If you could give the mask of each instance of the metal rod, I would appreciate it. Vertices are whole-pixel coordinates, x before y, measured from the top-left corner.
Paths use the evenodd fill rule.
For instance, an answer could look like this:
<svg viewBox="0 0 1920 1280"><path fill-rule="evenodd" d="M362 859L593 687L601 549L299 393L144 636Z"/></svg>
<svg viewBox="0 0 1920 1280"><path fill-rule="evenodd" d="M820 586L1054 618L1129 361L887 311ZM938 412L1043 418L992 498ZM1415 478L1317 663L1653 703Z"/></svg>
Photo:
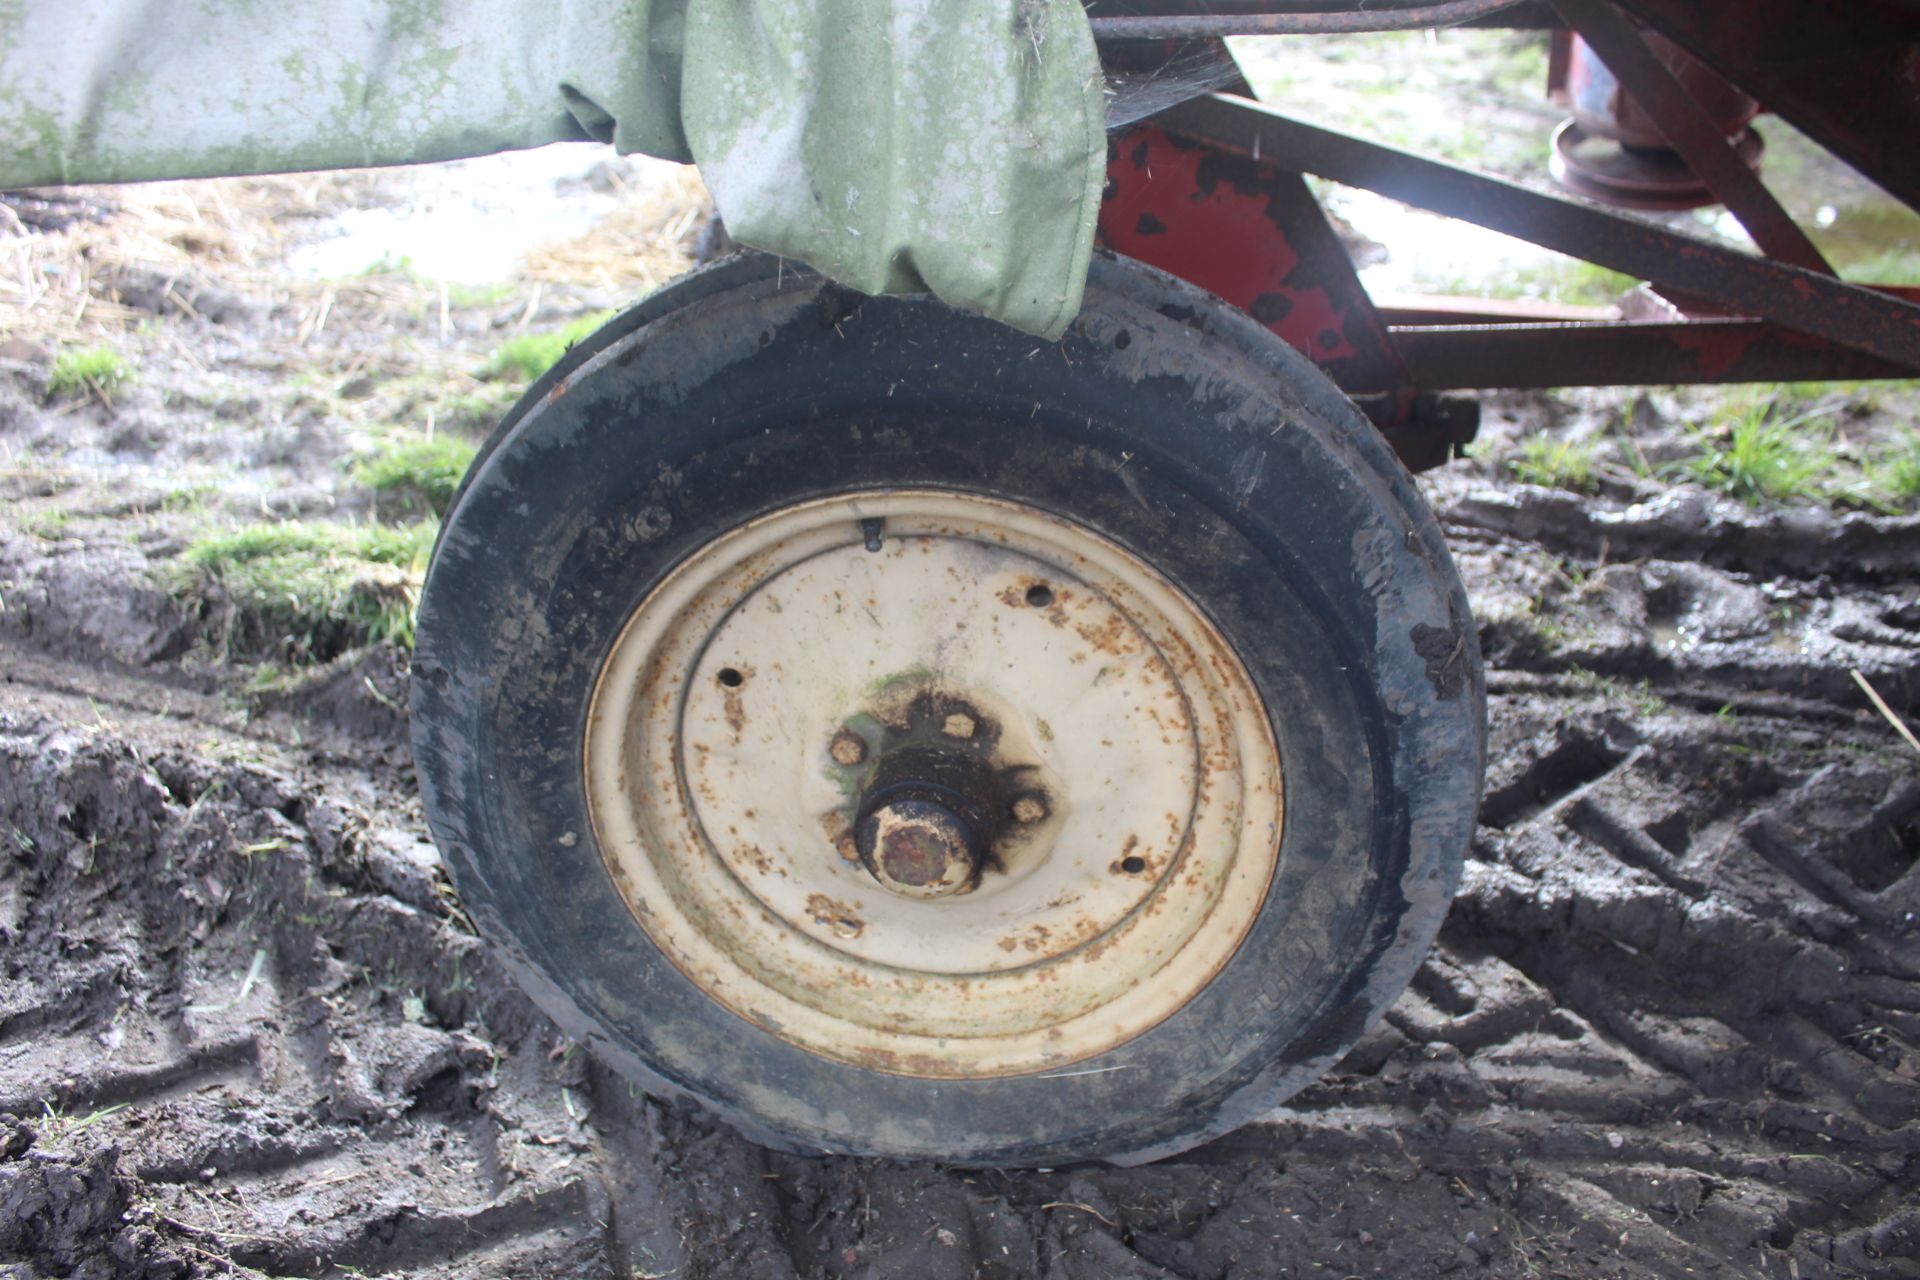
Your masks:
<svg viewBox="0 0 1920 1280"><path fill-rule="evenodd" d="M1466 221L1711 301L1739 315L1760 317L1920 372L1920 308L1857 286L1473 172L1294 120L1245 100L1214 96L1186 102L1155 119L1170 133L1209 141L1283 166L1375 192L1417 207Z"/></svg>
<svg viewBox="0 0 1920 1280"><path fill-rule="evenodd" d="M1174 14L1089 18L1095 39L1220 37L1229 35L1342 34L1442 27L1482 19L1519 4L1522 0L1448 0L1397 8L1338 8L1317 12L1218 14Z"/></svg>
<svg viewBox="0 0 1920 1280"><path fill-rule="evenodd" d="M1758 320L1742 319L1662 323L1530 324L1392 327L1389 332L1418 385L1429 391L1499 388L1509 389L1584 386L1714 384L1749 382L1852 380L1911 377L1913 370ZM1369 382L1342 382L1351 394L1382 389Z"/></svg>
<svg viewBox="0 0 1920 1280"><path fill-rule="evenodd" d="M1776 199L1666 64L1654 53L1633 23L1608 0L1553 0L1569 25L1581 36L1655 124L1691 170L1730 210L1766 255L1828 276L1835 274L1823 255Z"/></svg>

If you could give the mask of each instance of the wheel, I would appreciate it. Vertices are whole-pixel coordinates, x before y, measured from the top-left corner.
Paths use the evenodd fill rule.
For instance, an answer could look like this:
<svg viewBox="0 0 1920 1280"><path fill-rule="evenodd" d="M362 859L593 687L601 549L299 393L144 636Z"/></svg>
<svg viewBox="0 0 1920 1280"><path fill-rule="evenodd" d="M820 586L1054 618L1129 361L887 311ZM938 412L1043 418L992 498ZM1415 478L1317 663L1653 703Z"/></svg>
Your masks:
<svg viewBox="0 0 1920 1280"><path fill-rule="evenodd" d="M921 297L872 299L752 256L697 273L608 325L529 393L480 456L447 518L420 604L412 712L419 775L432 829L468 911L527 989L559 1024L650 1090L694 1097L757 1139L783 1148L1017 1165L1154 1159L1232 1129L1325 1072L1398 994L1434 937L1450 900L1477 803L1484 741L1482 675L1465 599L1437 529L1405 472L1360 415L1312 366L1244 316L1186 285L1123 259L1096 260L1081 319L1049 345Z"/></svg>

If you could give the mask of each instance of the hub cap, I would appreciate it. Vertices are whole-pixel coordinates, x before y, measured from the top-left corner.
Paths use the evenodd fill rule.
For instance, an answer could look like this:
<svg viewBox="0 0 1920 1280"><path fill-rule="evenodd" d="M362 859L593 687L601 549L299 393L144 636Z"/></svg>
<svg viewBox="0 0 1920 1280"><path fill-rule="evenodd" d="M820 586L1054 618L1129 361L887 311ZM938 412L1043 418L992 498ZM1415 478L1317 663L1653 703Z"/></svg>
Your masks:
<svg viewBox="0 0 1920 1280"><path fill-rule="evenodd" d="M1281 768L1262 704L1243 666L1199 610L1148 565L1089 529L1027 506L945 491L888 491L809 501L746 524L697 551L641 602L613 647L596 685L583 752L589 807L606 864L642 927L690 980L735 1013L816 1054L905 1075L971 1079L1046 1070L1095 1055L1145 1032L1190 1000L1231 956L1261 907L1280 854Z"/></svg>

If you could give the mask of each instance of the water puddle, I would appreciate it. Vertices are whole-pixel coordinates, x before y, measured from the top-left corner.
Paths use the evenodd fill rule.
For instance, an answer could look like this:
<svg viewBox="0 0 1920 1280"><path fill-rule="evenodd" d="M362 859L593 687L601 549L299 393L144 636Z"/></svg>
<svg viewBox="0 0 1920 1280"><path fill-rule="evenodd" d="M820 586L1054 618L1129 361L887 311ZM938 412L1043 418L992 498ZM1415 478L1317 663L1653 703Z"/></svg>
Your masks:
<svg viewBox="0 0 1920 1280"><path fill-rule="evenodd" d="M642 156L617 157L609 146L583 141L405 169L404 200L384 200L377 188L367 204L342 209L316 221L286 258L294 273L317 279L339 279L381 270L405 270L425 279L478 286L514 279L530 251L585 235L603 220L631 206L642 193L682 172L683 166Z"/></svg>

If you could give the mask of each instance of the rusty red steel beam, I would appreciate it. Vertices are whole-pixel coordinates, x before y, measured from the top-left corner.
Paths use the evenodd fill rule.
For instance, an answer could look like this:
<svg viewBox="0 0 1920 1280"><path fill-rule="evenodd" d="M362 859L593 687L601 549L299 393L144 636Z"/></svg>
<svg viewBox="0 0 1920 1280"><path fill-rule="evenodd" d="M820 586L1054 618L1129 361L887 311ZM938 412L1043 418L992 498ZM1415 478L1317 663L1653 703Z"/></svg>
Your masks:
<svg viewBox="0 0 1920 1280"><path fill-rule="evenodd" d="M1402 6L1317 3L1293 10L1227 13L1207 12L1181 12L1089 18L1095 39L1210 37L1233 35L1346 34L1441 27L1488 19L1504 10L1517 7L1522 0L1446 0L1442 2Z"/></svg>
<svg viewBox="0 0 1920 1280"><path fill-rule="evenodd" d="M1503 299L1467 295L1394 293L1375 296L1375 304L1381 317L1389 329L1424 326L1603 323L1617 323L1629 319L1618 305L1564 304L1531 299Z"/></svg>
<svg viewBox="0 0 1920 1280"><path fill-rule="evenodd" d="M1710 384L1749 382L1854 380L1912 377L1912 369L1761 321L1746 318L1655 323L1527 324L1394 327L1390 330L1397 350L1423 391L1499 388L1521 389L1579 386ZM1342 384L1351 394L1365 394L1375 387Z"/></svg>
<svg viewBox="0 0 1920 1280"><path fill-rule="evenodd" d="M1920 210L1920 41L1920 7L1911 0L1849 0L1843 3L1787 0L1619 0L1623 8L1727 78L1908 205Z"/></svg>
<svg viewBox="0 0 1920 1280"><path fill-rule="evenodd" d="M1245 100L1211 96L1180 104L1155 119L1170 132L1263 159L1265 163L1312 174L1488 228L1716 303L1735 315L1759 318L1857 350L1920 374L1920 307L1861 287L1471 171L1305 123Z"/></svg>
<svg viewBox="0 0 1920 1280"><path fill-rule="evenodd" d="M1569 26L1586 41L1631 97L1646 111L1690 169L1729 209L1768 256L1823 275L1835 274L1825 257L1730 143L1723 131L1647 44L1636 27L1610 0L1553 0Z"/></svg>

